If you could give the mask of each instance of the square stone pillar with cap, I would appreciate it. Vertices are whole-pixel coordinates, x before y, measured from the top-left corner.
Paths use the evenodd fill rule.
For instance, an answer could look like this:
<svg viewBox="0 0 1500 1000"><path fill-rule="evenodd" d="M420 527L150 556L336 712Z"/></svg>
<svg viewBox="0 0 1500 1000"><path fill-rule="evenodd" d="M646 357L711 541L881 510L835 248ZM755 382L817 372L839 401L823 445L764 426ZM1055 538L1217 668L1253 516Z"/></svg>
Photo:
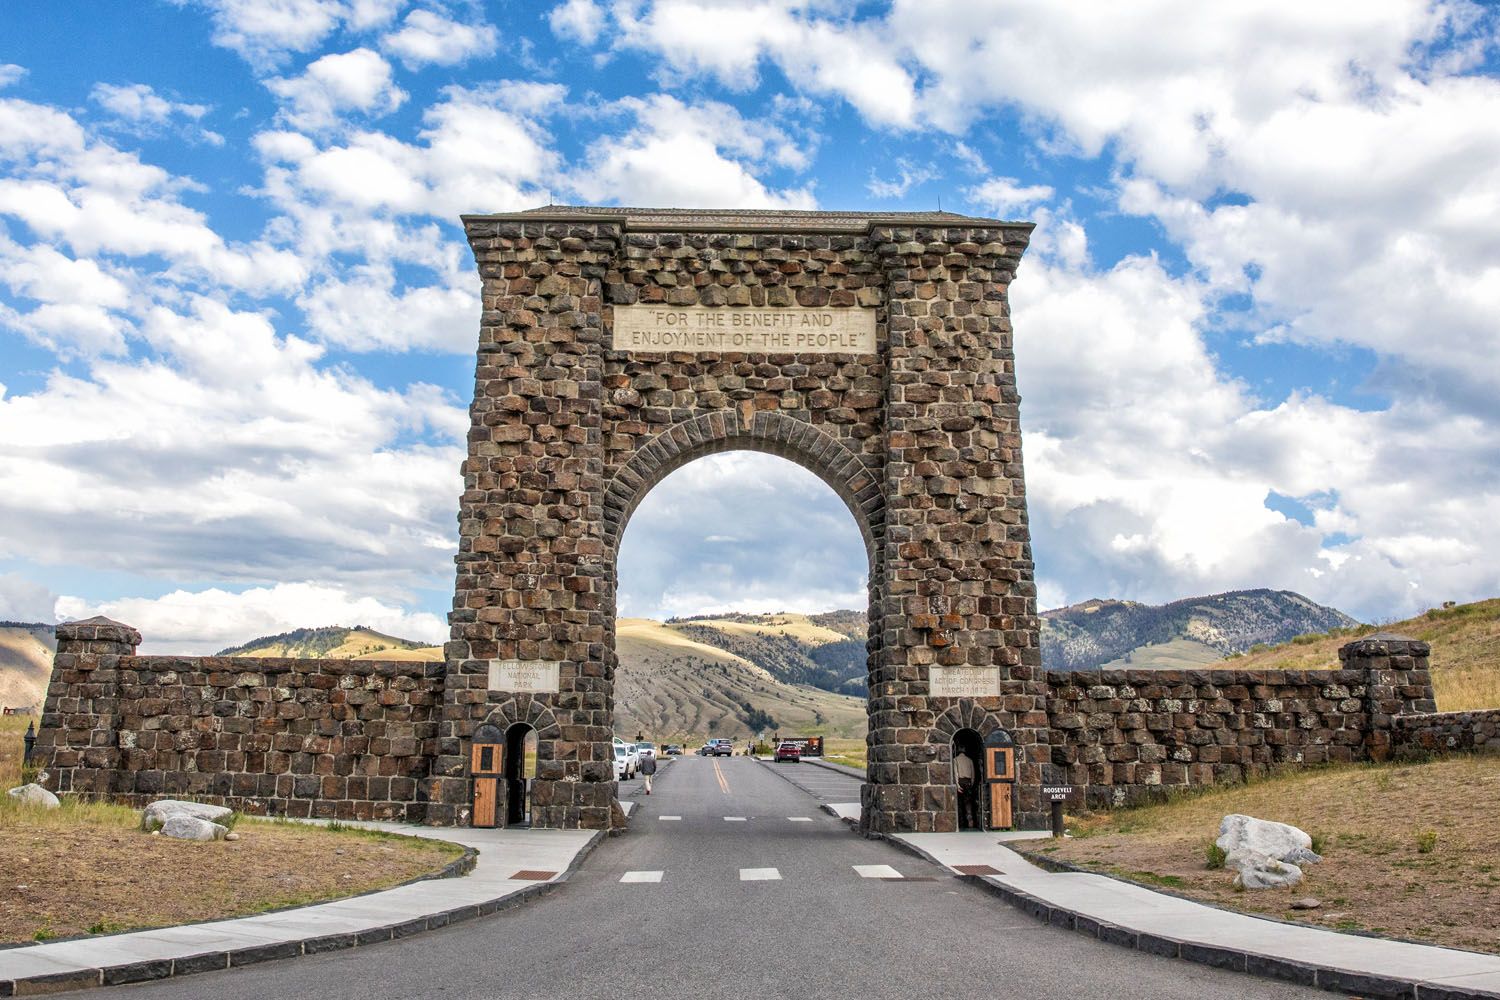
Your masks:
<svg viewBox="0 0 1500 1000"><path fill-rule="evenodd" d="M133 658L142 639L137 629L101 616L83 620L63 623L56 627L57 648L35 752L47 775L45 784L55 791L103 795L110 791L111 776L121 761L117 734L120 711L120 671L122 658Z"/></svg>
<svg viewBox="0 0 1500 1000"><path fill-rule="evenodd" d="M1363 671L1366 678L1366 733L1365 748L1371 760L1388 760L1394 749L1394 718L1398 716L1436 712L1436 706L1429 665L1430 645L1426 642L1391 633L1379 632L1351 642L1339 649L1342 669Z"/></svg>

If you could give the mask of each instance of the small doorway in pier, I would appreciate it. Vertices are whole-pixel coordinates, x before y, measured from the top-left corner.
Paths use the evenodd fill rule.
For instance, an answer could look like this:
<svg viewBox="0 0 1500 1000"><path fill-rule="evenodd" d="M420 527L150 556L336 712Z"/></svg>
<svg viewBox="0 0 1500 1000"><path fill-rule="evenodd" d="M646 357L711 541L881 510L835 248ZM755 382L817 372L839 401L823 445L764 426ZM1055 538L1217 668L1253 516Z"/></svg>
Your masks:
<svg viewBox="0 0 1500 1000"><path fill-rule="evenodd" d="M535 776L538 738L535 729L527 723L515 723L506 731L504 762L504 777L506 788L506 827L529 826L531 817L530 798L531 783Z"/></svg>
<svg viewBox="0 0 1500 1000"><path fill-rule="evenodd" d="M955 733L952 743L952 779L957 788L957 829L961 831L981 830L985 828L982 815L982 796L985 780L983 742L978 732L971 728L962 728Z"/></svg>

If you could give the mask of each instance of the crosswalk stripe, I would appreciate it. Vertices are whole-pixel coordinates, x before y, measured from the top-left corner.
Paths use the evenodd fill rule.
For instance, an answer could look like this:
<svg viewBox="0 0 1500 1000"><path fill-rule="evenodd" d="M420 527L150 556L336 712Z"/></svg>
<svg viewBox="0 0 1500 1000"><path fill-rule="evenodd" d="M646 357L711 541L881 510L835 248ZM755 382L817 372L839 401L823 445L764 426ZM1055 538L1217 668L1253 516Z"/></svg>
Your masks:
<svg viewBox="0 0 1500 1000"><path fill-rule="evenodd" d="M677 815L663 815L658 817L658 821L681 821L682 817Z"/></svg>
<svg viewBox="0 0 1500 1000"><path fill-rule="evenodd" d="M620 879L620 883L661 883L664 871L631 871L625 873Z"/></svg>
<svg viewBox="0 0 1500 1000"><path fill-rule="evenodd" d="M781 876L777 868L743 868L739 870L740 881L780 880Z"/></svg>
<svg viewBox="0 0 1500 1000"><path fill-rule="evenodd" d="M792 816L787 819L792 822L812 822L811 818L799 816Z"/></svg>
<svg viewBox="0 0 1500 1000"><path fill-rule="evenodd" d="M723 820L731 822L745 822L747 818L740 816L725 816Z"/></svg>
<svg viewBox="0 0 1500 1000"><path fill-rule="evenodd" d="M901 879L902 875L895 869L888 865L853 865L853 870L863 878L884 879Z"/></svg>

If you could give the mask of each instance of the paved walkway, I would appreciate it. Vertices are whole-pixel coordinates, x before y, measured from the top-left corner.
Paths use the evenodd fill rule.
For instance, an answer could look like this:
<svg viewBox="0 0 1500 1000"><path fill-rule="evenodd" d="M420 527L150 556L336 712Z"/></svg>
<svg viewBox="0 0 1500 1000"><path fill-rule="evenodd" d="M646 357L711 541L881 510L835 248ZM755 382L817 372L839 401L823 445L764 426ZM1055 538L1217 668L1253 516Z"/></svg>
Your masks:
<svg viewBox="0 0 1500 1000"><path fill-rule="evenodd" d="M1040 919L1125 946L1311 986L1369 996L1415 998L1500 997L1500 957L1342 933L1239 914L1156 892L1099 874L1045 872L1005 846L1003 841L1036 839L1044 833L1010 833L904 834L891 837L924 857L959 873L976 876L1014 904Z"/></svg>
<svg viewBox="0 0 1500 1000"><path fill-rule="evenodd" d="M475 866L468 876L425 880L352 898L248 917L0 950L0 996L136 982L239 966L273 959L319 953L403 937L492 912L532 896L561 881L603 834L594 831L500 830L418 827L387 823L365 823L366 827L451 841L478 850Z"/></svg>

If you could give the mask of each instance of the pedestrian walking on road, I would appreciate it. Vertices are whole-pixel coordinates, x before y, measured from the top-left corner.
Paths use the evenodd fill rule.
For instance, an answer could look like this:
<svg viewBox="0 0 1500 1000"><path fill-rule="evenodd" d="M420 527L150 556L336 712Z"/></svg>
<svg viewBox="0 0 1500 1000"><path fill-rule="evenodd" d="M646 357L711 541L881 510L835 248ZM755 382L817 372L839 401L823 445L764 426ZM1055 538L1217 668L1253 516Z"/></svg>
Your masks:
<svg viewBox="0 0 1500 1000"><path fill-rule="evenodd" d="M651 794L652 788L652 778L656 770L657 766L654 756L647 756L642 760L640 771L643 777L644 790L647 795Z"/></svg>

